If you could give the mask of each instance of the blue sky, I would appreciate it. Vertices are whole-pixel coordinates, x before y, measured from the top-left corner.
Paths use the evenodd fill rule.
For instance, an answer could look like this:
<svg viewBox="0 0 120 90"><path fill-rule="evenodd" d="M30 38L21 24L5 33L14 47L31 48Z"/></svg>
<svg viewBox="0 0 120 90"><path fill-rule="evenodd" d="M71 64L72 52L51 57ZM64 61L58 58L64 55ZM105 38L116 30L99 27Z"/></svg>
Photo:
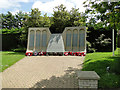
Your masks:
<svg viewBox="0 0 120 90"><path fill-rule="evenodd" d="M42 12L42 16L44 13L47 13L48 16L51 16L53 13L53 9L56 5L57 6L61 4L64 4L67 8L68 12L72 7L79 8L80 13L81 12L84 12L85 10L85 8L84 8L82 3L86 0L3 0L1 1L0 2L0 13L7 13L8 11L13 12L11 13L15 15L17 12L21 11L26 12L27 12L27 13L31 11L31 8L37 8Z"/></svg>

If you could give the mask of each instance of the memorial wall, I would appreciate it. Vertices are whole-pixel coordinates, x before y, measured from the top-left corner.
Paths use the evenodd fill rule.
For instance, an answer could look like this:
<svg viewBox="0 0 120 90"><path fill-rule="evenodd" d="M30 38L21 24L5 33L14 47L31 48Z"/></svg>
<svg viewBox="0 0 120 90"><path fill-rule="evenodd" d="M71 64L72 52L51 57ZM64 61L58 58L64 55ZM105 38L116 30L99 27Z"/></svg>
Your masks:
<svg viewBox="0 0 120 90"><path fill-rule="evenodd" d="M63 47L64 46L64 50L60 50L62 51L66 51L79 52L86 52L86 27L66 27L64 31L62 31L64 32L60 34L61 36L60 40L59 38L59 43L55 44L57 45L56 47L57 49L57 46L62 47ZM50 41L53 41L52 35L49 29L50 28L29 28L28 33L28 39L27 52L32 52L36 51L37 52L41 51L43 52L47 52L48 49L48 52L50 47L52 47L50 51L51 51L54 46L50 46L51 45L55 45L50 43L52 42ZM49 48L46 48L48 47L49 45ZM57 39L57 38L53 38L56 39ZM53 52L55 51L54 49ZM56 36L57 37L57 33ZM63 48L60 48L62 49L63 49ZM61 40L62 39L64 40Z"/></svg>
<svg viewBox="0 0 120 90"><path fill-rule="evenodd" d="M49 28L29 28L28 33L28 41L27 48L27 52L35 51L39 52L37 51L44 51L45 53L48 43L49 39L51 34L49 30Z"/></svg>
<svg viewBox="0 0 120 90"><path fill-rule="evenodd" d="M81 51L85 51L86 53L86 27L66 27L62 35L63 37L65 47L65 51L70 51L74 52Z"/></svg>

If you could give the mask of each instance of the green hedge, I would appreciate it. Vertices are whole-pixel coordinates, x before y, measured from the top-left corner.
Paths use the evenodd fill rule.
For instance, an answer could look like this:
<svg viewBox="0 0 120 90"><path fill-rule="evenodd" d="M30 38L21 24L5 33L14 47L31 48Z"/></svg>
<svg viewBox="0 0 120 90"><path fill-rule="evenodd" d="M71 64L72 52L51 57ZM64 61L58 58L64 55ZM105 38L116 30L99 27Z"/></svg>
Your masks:
<svg viewBox="0 0 120 90"><path fill-rule="evenodd" d="M20 43L20 39L18 38L20 38L20 34L19 33L17 34L2 34L2 50L4 51L13 49L17 48Z"/></svg>
<svg viewBox="0 0 120 90"><path fill-rule="evenodd" d="M15 28L10 29L4 28L6 29L0 29L2 30L2 34L16 34L20 33L25 29L23 28L19 28L21 29Z"/></svg>
<svg viewBox="0 0 120 90"><path fill-rule="evenodd" d="M8 50L6 51L11 50L17 51L15 50L20 51L24 51L24 47L25 49L27 45L26 46L27 42L21 39L21 35L25 35L24 31L23 33L24 29L23 27L19 29L17 28L8 29L4 28L6 29L1 29L2 33L2 50L4 51Z"/></svg>

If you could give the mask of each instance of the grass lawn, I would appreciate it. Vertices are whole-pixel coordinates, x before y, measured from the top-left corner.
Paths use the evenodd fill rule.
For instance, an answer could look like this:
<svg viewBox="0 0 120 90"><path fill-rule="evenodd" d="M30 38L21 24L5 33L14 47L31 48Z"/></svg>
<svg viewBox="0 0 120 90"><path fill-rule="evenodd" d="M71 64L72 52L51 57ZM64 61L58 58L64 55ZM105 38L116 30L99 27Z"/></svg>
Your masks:
<svg viewBox="0 0 120 90"><path fill-rule="evenodd" d="M18 61L24 57L26 55L24 53L18 52L7 51L3 51L2 54L2 61L0 65L1 66L0 71L0 72L3 71ZM2 68L2 69L1 70L1 68Z"/></svg>
<svg viewBox="0 0 120 90"><path fill-rule="evenodd" d="M86 55L83 67L83 69L81 70L86 71L94 71L98 73L98 74L101 78L99 81L99 88L116 88L120 87L120 68L119 70L120 66L120 56L118 56L118 48L115 52L115 55L117 56L112 56L112 52L101 52L89 53ZM110 67L108 71L107 72L107 67Z"/></svg>

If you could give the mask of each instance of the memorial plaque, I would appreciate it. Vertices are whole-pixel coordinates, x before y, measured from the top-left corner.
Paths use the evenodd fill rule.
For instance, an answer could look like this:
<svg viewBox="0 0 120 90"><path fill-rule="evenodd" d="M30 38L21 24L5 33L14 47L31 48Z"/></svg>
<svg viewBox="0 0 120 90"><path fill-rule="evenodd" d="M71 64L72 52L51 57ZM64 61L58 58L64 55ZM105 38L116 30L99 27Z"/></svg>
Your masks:
<svg viewBox="0 0 120 90"><path fill-rule="evenodd" d="M80 30L79 33L79 45L80 51L84 50L85 48L84 49L85 45L85 31L84 30Z"/></svg>
<svg viewBox="0 0 120 90"><path fill-rule="evenodd" d="M76 30L73 30L73 31L72 44L72 51L74 51L74 52L78 51L78 30L74 29Z"/></svg>
<svg viewBox="0 0 120 90"><path fill-rule="evenodd" d="M67 47L71 47L71 35L72 34L68 33L66 35L66 45Z"/></svg>
<svg viewBox="0 0 120 90"><path fill-rule="evenodd" d="M40 35L41 37L40 32L38 29L36 32L36 50L40 50L40 43L41 41L40 40Z"/></svg>
<svg viewBox="0 0 120 90"><path fill-rule="evenodd" d="M65 46L67 51L70 51L71 50L71 46L72 42L71 44L72 39L72 35L71 30L68 29L66 32L66 42Z"/></svg>
<svg viewBox="0 0 120 90"><path fill-rule="evenodd" d="M34 49L34 33L36 33L32 30L31 29L30 34L29 45L29 49L32 50Z"/></svg>
<svg viewBox="0 0 120 90"><path fill-rule="evenodd" d="M72 46L77 48L78 36L77 30L74 30L73 33L73 41L72 39L73 43L72 41Z"/></svg>
<svg viewBox="0 0 120 90"><path fill-rule="evenodd" d="M47 39L46 31L43 31L42 38L42 46L45 47L46 47L46 43Z"/></svg>

